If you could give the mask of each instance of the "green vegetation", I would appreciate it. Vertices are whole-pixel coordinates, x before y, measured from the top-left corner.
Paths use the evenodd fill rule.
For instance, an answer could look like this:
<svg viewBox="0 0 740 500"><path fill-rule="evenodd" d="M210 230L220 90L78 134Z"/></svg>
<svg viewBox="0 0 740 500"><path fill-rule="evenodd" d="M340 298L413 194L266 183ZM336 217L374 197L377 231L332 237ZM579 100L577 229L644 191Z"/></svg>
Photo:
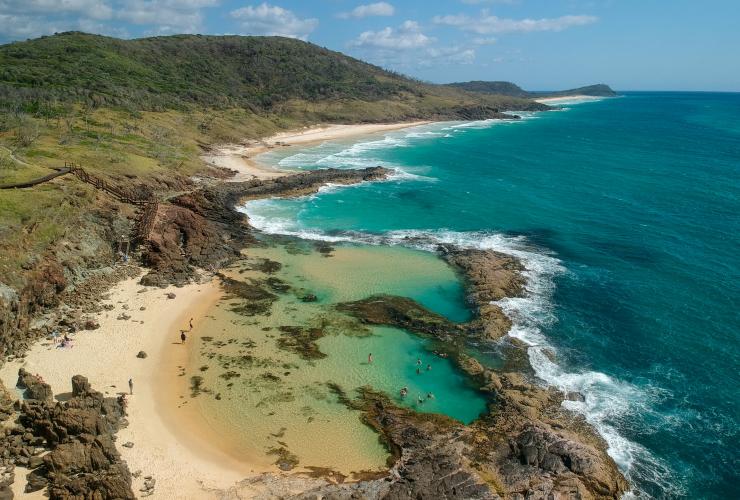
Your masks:
<svg viewBox="0 0 740 500"><path fill-rule="evenodd" d="M562 91L540 92L532 92L526 91L514 83L503 81L470 81L449 84L449 86L471 92L486 94L493 94L524 98L561 97L577 95L598 96L610 97L618 95L607 84L596 84Z"/></svg>
<svg viewBox="0 0 740 500"><path fill-rule="evenodd" d="M359 100L364 102L393 101L420 103L431 97L437 98L426 111L445 112L444 106L488 105L501 109L520 109L531 104L502 98L483 100L448 87L425 84L309 43L281 37L255 37L183 35L126 40L73 32L0 46L0 104L9 110L20 105L26 113L52 117L65 112L65 102L83 102L91 107L113 106L131 110L161 111L166 109L245 108L257 113L276 109L282 104L300 101L310 102Z"/></svg>

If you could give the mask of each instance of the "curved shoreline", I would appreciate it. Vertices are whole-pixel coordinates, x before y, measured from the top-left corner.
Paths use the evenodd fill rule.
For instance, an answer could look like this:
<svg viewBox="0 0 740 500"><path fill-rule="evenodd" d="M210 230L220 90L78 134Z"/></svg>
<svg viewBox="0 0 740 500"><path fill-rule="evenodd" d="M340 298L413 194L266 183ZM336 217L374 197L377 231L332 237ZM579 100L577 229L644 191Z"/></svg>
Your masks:
<svg viewBox="0 0 740 500"><path fill-rule="evenodd" d="M264 180L277 178L294 173L290 171L278 169L258 160L258 156L276 148L301 146L306 147L322 143L326 141L348 139L428 124L431 121L418 121L381 124L346 124L322 125L291 131L282 132L257 141L246 142L242 144L225 144L213 146L205 153L200 156L207 164L232 171L236 174L225 182L241 182L256 179Z"/></svg>

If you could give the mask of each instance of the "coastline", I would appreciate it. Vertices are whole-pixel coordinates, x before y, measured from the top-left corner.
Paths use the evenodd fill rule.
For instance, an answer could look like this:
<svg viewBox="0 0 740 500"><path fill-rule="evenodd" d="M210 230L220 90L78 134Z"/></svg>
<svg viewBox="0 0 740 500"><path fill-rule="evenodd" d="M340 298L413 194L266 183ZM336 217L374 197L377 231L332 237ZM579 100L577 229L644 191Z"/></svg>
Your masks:
<svg viewBox="0 0 740 500"><path fill-rule="evenodd" d="M156 478L159 485L156 491L170 498L192 498L195 494L202 498L209 490L214 495L231 488L259 488L263 483L253 475L274 470L259 464L251 464L231 456L214 442L209 442L209 434L200 435L204 427L193 424L186 411L176 416L178 395L175 389L187 387L184 381L178 384L175 373L177 368L185 365L187 351L170 349L177 340L178 326L187 324L188 317L196 317L219 296L215 282L187 285L179 289L149 289L141 293L136 278L118 284L110 291L116 310L101 313L99 332L105 333L107 350L102 363L89 360L96 357L95 342L91 340L87 364L72 366L68 364L55 372L42 371L35 368L44 364L40 360L56 358L55 353L43 355L43 342L34 346L29 355L33 360L28 369L52 380L55 392L63 391L65 382L76 373L88 375L93 386L104 390L117 384L126 385L128 365L122 366L115 356L125 352L135 366L135 354L140 347L130 343L117 344L115 337L126 337L128 333L118 328L114 317L128 300L136 307L127 309L135 312L142 300L148 300L145 324L154 323L156 327L135 328L140 335L148 331L147 343L141 342L156 368L135 374L135 393L129 412L132 422L139 422L119 432L120 442L135 442L133 449L122 449L121 453L131 469ZM327 485L323 480L291 477L282 474L274 477L268 474L271 490L290 487L286 482L303 489L306 484L317 487ZM327 140L326 131L322 129L312 133L296 133L296 144L308 144ZM0 374L6 385L13 387L18 364L7 363ZM284 196L305 194L306 187L300 182L300 189L291 191L281 187ZM162 323L155 310L166 307L170 321ZM421 123L384 125L383 130L399 129ZM517 379L509 390L520 391L527 386ZM172 290L178 295L174 301L163 298L168 290ZM344 132L346 137L374 132L359 132L355 129ZM245 186L230 184L235 197ZM538 395L544 408L553 403ZM479 378L478 368L464 370ZM266 177L263 184L269 186L275 177ZM138 491L142 480L137 478L133 486ZM168 336L157 340L162 330L168 331ZM141 382L152 386L143 390L139 389ZM169 423L177 418L179 429ZM501 382L491 391L501 391ZM208 289L205 295L199 295L204 287ZM386 433L384 428L376 428L377 432ZM180 307L168 307L181 301ZM115 371L106 370L112 366L116 367ZM139 447L139 441L148 443ZM519 406L515 399L511 404ZM418 472L426 475L426 469Z"/></svg>
<svg viewBox="0 0 740 500"><path fill-rule="evenodd" d="M119 283L112 288L103 303L113 305L114 309L94 315L101 327L95 330L79 332L72 337L74 348L56 349L48 340L35 343L24 358L8 362L0 370L0 378L7 388L15 388L19 368L24 367L30 372L40 374L51 386L54 393L63 395L69 391L68 382L73 375L83 374L89 378L92 385L109 397L127 391L127 380L133 377L135 394L129 397L128 414L129 425L118 432L118 443L133 442L133 448L119 447L119 451L132 472L141 471L141 475L133 480L134 492L143 486L143 476L153 476L157 481L157 492L167 498L186 498L203 497L205 488L226 488L247 476L247 466L208 446L192 432L189 439L182 439L184 430L170 423L173 416L166 410L163 394L171 394L171 366L177 364L179 343L178 329L191 317L197 318L202 311L220 297L219 286L215 280L178 287L159 288L145 287L137 283L140 276ZM22 493L27 471L19 468L14 486L18 495ZM129 320L116 319L123 313L132 316ZM148 353L145 359L136 358L139 351ZM175 299L167 299L167 293L175 293Z"/></svg>
<svg viewBox="0 0 740 500"><path fill-rule="evenodd" d="M265 165L257 160L257 156L278 147L303 146L309 146L331 140L347 139L367 135L413 127L431 123L430 121L418 121L381 124L343 124L321 125L283 132L255 141L246 141L241 144L226 144L213 146L209 151L200 156L209 165L234 171L235 175L225 182L240 182L256 179L265 180L289 175L291 171L279 170Z"/></svg>

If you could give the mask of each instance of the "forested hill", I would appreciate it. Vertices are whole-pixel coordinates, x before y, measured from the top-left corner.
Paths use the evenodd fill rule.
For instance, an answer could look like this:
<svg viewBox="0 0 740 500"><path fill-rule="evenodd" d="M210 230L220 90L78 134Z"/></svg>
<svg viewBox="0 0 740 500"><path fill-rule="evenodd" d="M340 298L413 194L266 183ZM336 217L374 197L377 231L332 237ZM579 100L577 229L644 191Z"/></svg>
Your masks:
<svg viewBox="0 0 740 500"><path fill-rule="evenodd" d="M344 103L354 101L370 103L387 102L383 106L395 120L407 114L411 117L455 115L462 108L525 109L533 106L532 102L500 96L483 96L444 86L421 83L350 57L303 41L280 37L182 35L126 40L75 32L69 32L0 46L0 97L6 106L29 101L87 101L96 106L116 106L141 110L159 110L197 107L230 108L239 107L258 112L292 101ZM405 105L416 107L416 113L403 109ZM373 110L369 119L380 119Z"/></svg>
<svg viewBox="0 0 740 500"><path fill-rule="evenodd" d="M503 81L470 81L466 82L451 83L449 86L471 92L486 94L492 94L503 95L522 98L555 97L578 95L609 97L618 95L607 84L598 84L560 91L552 91L534 92L526 91L514 83Z"/></svg>

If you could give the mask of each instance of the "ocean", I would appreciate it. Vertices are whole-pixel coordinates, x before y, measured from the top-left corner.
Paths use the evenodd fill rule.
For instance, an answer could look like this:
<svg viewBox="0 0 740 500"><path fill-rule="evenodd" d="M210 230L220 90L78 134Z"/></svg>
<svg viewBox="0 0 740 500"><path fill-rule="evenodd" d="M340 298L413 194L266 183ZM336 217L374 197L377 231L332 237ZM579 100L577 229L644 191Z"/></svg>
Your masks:
<svg viewBox="0 0 740 500"><path fill-rule="evenodd" d="M348 187L328 186L315 195L294 200L263 200L250 202L243 208L262 231L330 241L349 241L433 250L438 242L453 242L467 247L492 248L518 255L527 266L527 297L500 303L516 324L509 335L527 342L530 361L541 382L585 394L587 401L564 403L585 415L607 441L612 456L635 488L632 495L643 498L738 498L738 454L740 289L740 94L704 93L626 93L620 97L584 102L565 102L560 111L522 114L522 120L437 123L352 141L332 142L301 149L286 148L263 155L262 160L285 169L352 168L380 165L397 170L391 180ZM451 296L445 315L465 317L464 303Z"/></svg>

